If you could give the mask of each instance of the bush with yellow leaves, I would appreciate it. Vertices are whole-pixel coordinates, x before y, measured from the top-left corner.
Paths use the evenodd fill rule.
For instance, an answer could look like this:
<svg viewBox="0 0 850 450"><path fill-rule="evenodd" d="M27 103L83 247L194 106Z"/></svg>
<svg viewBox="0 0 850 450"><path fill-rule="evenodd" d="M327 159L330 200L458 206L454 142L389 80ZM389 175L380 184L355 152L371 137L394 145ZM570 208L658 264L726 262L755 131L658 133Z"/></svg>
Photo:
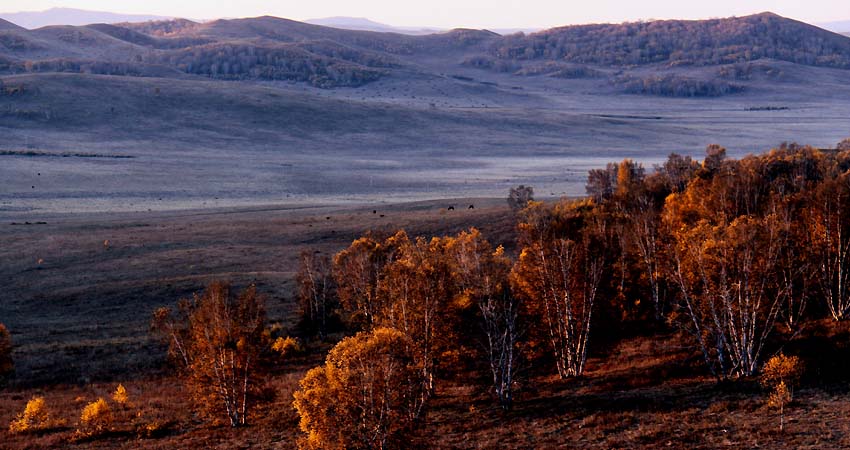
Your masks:
<svg viewBox="0 0 850 450"><path fill-rule="evenodd" d="M300 429L306 434L297 443L302 450L348 449L405 448L423 410L424 388L425 382L420 369L414 364L413 341L401 332L390 328L378 328L370 332L362 332L353 337L344 339L330 351L324 365L311 369L300 382L300 388L294 395L294 405L300 416Z"/></svg>
<svg viewBox="0 0 850 450"><path fill-rule="evenodd" d="M94 436L108 431L112 424L113 420L113 415L108 403L103 398L99 398L95 401L90 403L84 407L80 419L80 426L76 433L83 436Z"/></svg>
<svg viewBox="0 0 850 450"><path fill-rule="evenodd" d="M304 348L300 341L297 338L289 337L284 338L279 336L273 343L271 349L284 358L294 355L300 354L304 352Z"/></svg>
<svg viewBox="0 0 850 450"><path fill-rule="evenodd" d="M27 404L24 411L18 415L16 419L11 422L9 430L13 434L38 431L46 429L50 426L50 415L47 410L46 403L43 397L33 397Z"/></svg>
<svg viewBox="0 0 850 450"><path fill-rule="evenodd" d="M114 402L123 408L129 407L129 397L125 388L121 383L116 388L116 389L112 395L112 398Z"/></svg>

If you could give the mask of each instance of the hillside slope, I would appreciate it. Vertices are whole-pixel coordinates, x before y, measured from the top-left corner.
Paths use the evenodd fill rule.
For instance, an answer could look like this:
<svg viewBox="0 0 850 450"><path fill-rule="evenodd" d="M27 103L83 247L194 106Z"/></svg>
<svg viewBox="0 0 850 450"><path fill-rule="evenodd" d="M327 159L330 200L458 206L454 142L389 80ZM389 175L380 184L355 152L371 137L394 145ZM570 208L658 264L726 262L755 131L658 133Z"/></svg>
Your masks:
<svg viewBox="0 0 850 450"><path fill-rule="evenodd" d="M497 58L525 60L544 59L591 64L620 66L662 63L673 65L711 65L736 63L769 58L807 65L850 68L850 40L843 36L807 24L770 13L749 16L696 21L670 20L617 24L587 25L556 28L528 35L507 36L494 44L489 53Z"/></svg>
<svg viewBox="0 0 850 450"><path fill-rule="evenodd" d="M53 26L31 31L0 22L0 71L9 73L32 72L86 72L116 75L168 76L175 72L232 80L283 80L303 82L322 88L358 86L392 75L407 77L414 73L440 74L464 66L528 76L545 75L561 79L606 78L624 92L678 96L716 96L744 91L740 73L752 70L739 67L702 75L662 74L657 76L631 73L635 67L656 66L662 69L723 66L767 59L817 67L850 68L850 38L769 13L745 17L696 21L671 20L613 25L591 25L556 28L537 33L502 36L488 31L459 29L443 33L417 36L394 33L338 29L269 16L198 23L183 19L118 25L96 24L83 27Z"/></svg>

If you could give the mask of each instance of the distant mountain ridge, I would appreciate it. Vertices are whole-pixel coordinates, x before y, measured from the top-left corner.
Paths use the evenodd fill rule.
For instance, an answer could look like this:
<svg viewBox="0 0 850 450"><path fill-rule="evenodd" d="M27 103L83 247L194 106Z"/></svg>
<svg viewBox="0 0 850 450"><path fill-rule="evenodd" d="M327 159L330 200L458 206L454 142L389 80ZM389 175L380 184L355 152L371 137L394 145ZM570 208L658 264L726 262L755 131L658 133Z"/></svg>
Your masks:
<svg viewBox="0 0 850 450"><path fill-rule="evenodd" d="M66 8L52 8L44 11L32 11L9 13L0 13L0 19L4 19L27 29L33 29L55 25L67 25L78 26L99 23L140 22L146 21L171 19L171 17L151 15L127 14Z"/></svg>

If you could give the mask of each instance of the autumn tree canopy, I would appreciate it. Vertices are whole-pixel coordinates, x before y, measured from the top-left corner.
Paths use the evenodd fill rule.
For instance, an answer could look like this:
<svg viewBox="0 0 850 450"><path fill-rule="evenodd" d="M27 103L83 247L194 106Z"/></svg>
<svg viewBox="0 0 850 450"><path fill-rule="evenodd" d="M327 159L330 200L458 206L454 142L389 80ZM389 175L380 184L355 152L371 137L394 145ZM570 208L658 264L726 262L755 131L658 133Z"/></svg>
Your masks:
<svg viewBox="0 0 850 450"><path fill-rule="evenodd" d="M379 327L342 340L329 352L325 364L310 370L300 383L300 388L295 394L294 405L300 416L299 427L307 435L298 442L302 449L399 449L408 447L406 439L417 425L425 407L421 391L425 386L422 373L415 363L414 342L400 330Z"/></svg>

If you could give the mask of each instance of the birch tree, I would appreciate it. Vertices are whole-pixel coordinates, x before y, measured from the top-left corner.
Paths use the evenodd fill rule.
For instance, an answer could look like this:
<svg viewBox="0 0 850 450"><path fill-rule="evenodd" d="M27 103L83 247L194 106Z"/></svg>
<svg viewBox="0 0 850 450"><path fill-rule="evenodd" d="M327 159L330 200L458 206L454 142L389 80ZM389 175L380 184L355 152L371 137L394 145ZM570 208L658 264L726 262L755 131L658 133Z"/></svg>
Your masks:
<svg viewBox="0 0 850 450"><path fill-rule="evenodd" d="M850 175L845 173L821 183L815 192L811 207L807 209L806 220L810 246L815 267L815 280L830 314L836 321L846 319L850 313Z"/></svg>
<svg viewBox="0 0 850 450"><path fill-rule="evenodd" d="M562 203L551 211L541 204L534 204L527 210L526 221L520 225L521 239L523 246L520 256L512 271L512 282L517 292L527 298L533 315L541 320L551 350L555 360L558 374L562 378L580 376L583 372L587 356L587 346L591 329L593 312L604 266L604 250L595 240L606 223L593 216L593 203L588 201L572 203Z"/></svg>
<svg viewBox="0 0 850 450"><path fill-rule="evenodd" d="M460 295L469 298L479 309L483 335L484 353L492 376L493 390L502 409L512 409L514 385L519 366L520 354L520 298L510 292L508 277L511 265L501 246L494 250L478 230L473 228L458 235L450 244L449 251L458 280Z"/></svg>
<svg viewBox="0 0 850 450"><path fill-rule="evenodd" d="M201 410L211 415L224 417L233 427L246 425L257 388L262 378L261 354L268 345L265 333L265 312L263 302L252 285L235 297L226 283L214 282L209 285L201 295L194 295L191 301L182 302L184 316L174 315L167 309L159 309L154 315L154 326L170 344L171 354L179 356L178 361L183 364L184 378L194 401Z"/></svg>

